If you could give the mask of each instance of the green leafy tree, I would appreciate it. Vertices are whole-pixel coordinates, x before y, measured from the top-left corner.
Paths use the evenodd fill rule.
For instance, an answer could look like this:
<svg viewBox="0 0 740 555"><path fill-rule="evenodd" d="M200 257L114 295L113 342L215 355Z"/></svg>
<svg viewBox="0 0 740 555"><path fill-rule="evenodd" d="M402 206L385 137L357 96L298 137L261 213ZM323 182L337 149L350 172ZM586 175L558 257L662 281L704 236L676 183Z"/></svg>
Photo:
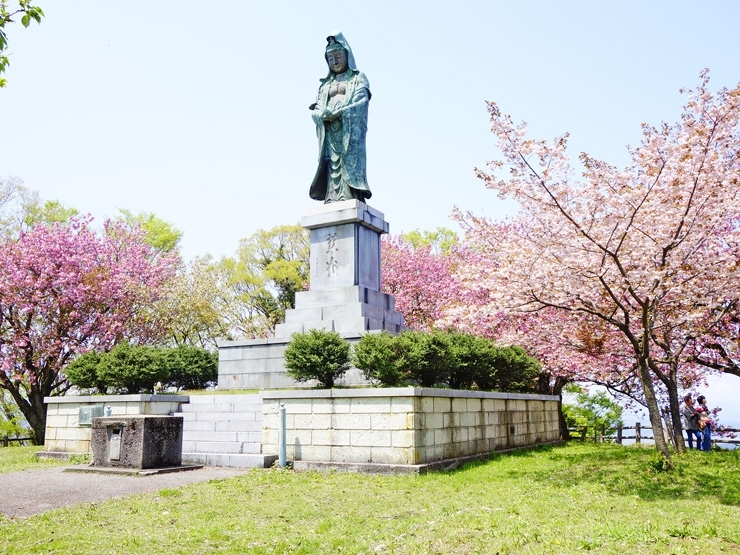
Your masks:
<svg viewBox="0 0 740 555"><path fill-rule="evenodd" d="M232 336L236 338L266 337L273 333L275 325L284 321L286 310L295 306L295 293L308 288L309 270L309 245L308 232L298 225L278 226L269 230L260 230L248 238L241 241L236 257L225 258L209 267L220 289L219 311L224 318Z"/></svg>
<svg viewBox="0 0 740 555"><path fill-rule="evenodd" d="M68 207L57 201L52 201L48 200L41 203L32 204L27 207L27 213L24 222L27 228L31 228L36 224L49 225L56 223L66 223L79 214L79 212L76 208Z"/></svg>
<svg viewBox="0 0 740 555"><path fill-rule="evenodd" d="M429 247L434 254L450 254L453 247L459 243L459 237L453 230L443 227L439 227L433 231L421 231L417 229L402 235L403 239L409 242L414 248Z"/></svg>
<svg viewBox="0 0 740 555"><path fill-rule="evenodd" d="M199 347L208 350L215 350L219 339L231 340L235 337L229 325L229 315L233 309L229 305L232 299L224 285L224 281L220 266L209 256L197 258L181 269L177 276L167 284L167 293L157 306L155 311L159 318L165 319L168 323L169 343L175 346L184 345Z"/></svg>
<svg viewBox="0 0 740 555"><path fill-rule="evenodd" d="M0 178L0 236L12 239L17 239L22 231L28 231L38 224L49 226L58 223L65 224L78 214L78 210L72 207L68 207L58 201L42 201L38 193L25 187L21 179L14 177Z"/></svg>
<svg viewBox="0 0 740 555"><path fill-rule="evenodd" d="M5 30L7 24L14 22L16 17L20 17L20 21L23 26L27 28L33 20L39 23L44 14L41 8L32 5L30 0L17 0L17 6L13 8L8 0L0 0L0 75L4 73L9 63L9 59L7 55L8 40ZM5 87L7 80L0 76L0 84L0 88Z"/></svg>
<svg viewBox="0 0 740 555"><path fill-rule="evenodd" d="M154 213L148 212L142 212L135 214L128 210L124 209L119 209L119 220L123 222L132 228L139 227L146 233L145 240L150 245L159 253L177 252L183 233L172 224L158 217Z"/></svg>
<svg viewBox="0 0 740 555"><path fill-rule="evenodd" d="M22 414L12 399L11 395L6 391L0 389L0 438L5 437L13 438L28 437L32 433L27 424Z"/></svg>
<svg viewBox="0 0 740 555"><path fill-rule="evenodd" d="M607 430L614 429L621 424L623 409L616 403L603 391L592 393L576 384L569 384L564 390L573 396L571 402L563 402L562 408L568 428L585 428L599 430L602 426Z"/></svg>
<svg viewBox="0 0 740 555"><path fill-rule="evenodd" d="M332 388L337 380L350 368L350 344L337 333L318 329L312 329L305 333L294 333L284 352L284 363L289 376L300 382L315 380L324 388Z"/></svg>

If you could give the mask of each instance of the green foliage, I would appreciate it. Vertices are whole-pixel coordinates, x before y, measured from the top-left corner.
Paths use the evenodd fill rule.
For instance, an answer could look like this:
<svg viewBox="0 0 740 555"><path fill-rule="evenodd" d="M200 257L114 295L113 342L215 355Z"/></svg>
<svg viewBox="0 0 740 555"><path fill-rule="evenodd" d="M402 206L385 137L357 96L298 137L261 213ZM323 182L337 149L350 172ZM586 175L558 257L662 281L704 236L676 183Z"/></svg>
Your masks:
<svg viewBox="0 0 740 555"><path fill-rule="evenodd" d="M216 380L218 371L217 355L201 348L190 346L179 346L175 348L163 348L148 346L135 346L125 343L117 346L108 353L86 353L78 357L65 368L68 380L78 387L86 389L95 389L103 394L109 391L134 393L153 392L156 384L160 382L166 387L173 387L179 389L203 389Z"/></svg>
<svg viewBox="0 0 740 555"><path fill-rule="evenodd" d="M134 346L127 343L122 343L102 357L97 368L98 379L117 391L124 391L131 393L153 392L156 383L166 381L168 374L168 368L165 360L155 348L144 346Z"/></svg>
<svg viewBox="0 0 740 555"><path fill-rule="evenodd" d="M7 36L4 29L7 24L14 21L13 16L21 15L21 24L27 28L33 20L39 23L44 14L41 8L31 5L31 0L17 0L18 8L8 10L8 0L0 0L0 74L4 73L9 63L8 57L4 55L8 45ZM0 76L0 89L6 85L6 80Z"/></svg>
<svg viewBox="0 0 740 555"><path fill-rule="evenodd" d="M494 380L492 390L511 392L531 393L536 391L536 383L541 371L541 365L537 360L527 354L523 347L512 345L497 348L492 360Z"/></svg>
<svg viewBox="0 0 740 555"><path fill-rule="evenodd" d="M411 383L426 387L449 387L457 389L472 389L513 392L534 392L540 369L539 363L518 346L499 347L486 338L453 331L436 330L432 332L407 331L395 337L386 333L365 335L353 349L353 365L362 370L367 379L388 387L404 385Z"/></svg>
<svg viewBox="0 0 740 555"><path fill-rule="evenodd" d="M377 384L387 387L396 387L406 385L408 374L408 353L399 340L394 336L385 331L378 334L365 334L358 343L353 346L351 357L353 366L361 370L367 379Z"/></svg>
<svg viewBox="0 0 740 555"><path fill-rule="evenodd" d="M424 231L414 230L401 236L416 248L424 246L430 246L433 252L439 254L448 254L452 250L453 246L459 243L458 235L452 230L444 227L439 227L433 231Z"/></svg>
<svg viewBox="0 0 740 555"><path fill-rule="evenodd" d="M258 311L268 317L272 327L276 324L284 320L285 310L295 306L295 293L307 288L309 275L309 246L307 231L297 225L283 225L267 230L260 230L247 239L241 241L238 252L238 276L244 283L253 285L251 297Z"/></svg>
<svg viewBox="0 0 740 555"><path fill-rule="evenodd" d="M119 209L119 219L131 227L139 227L146 232L146 242L155 249L159 253L169 253L177 250L180 241L182 237L182 232L176 228L170 223L158 217L153 213L142 212L135 214L128 210L123 209Z"/></svg>
<svg viewBox="0 0 740 555"><path fill-rule="evenodd" d="M57 201L51 201L47 200L43 204L37 203L27 206L27 213L24 219L25 224L29 229L38 224L47 225L58 223L64 223L68 221L79 213L77 209L72 207L68 207Z"/></svg>
<svg viewBox="0 0 740 555"><path fill-rule="evenodd" d="M651 472L656 473L661 473L670 471L674 469L674 464L660 453L654 453L647 462L647 466Z"/></svg>
<svg viewBox="0 0 740 555"><path fill-rule="evenodd" d="M623 409L616 403L610 399L606 392L600 391L593 394L575 384L571 384L566 387L566 392L575 395L574 402L564 402L561 407L568 427L582 428L586 427L599 430L603 426L606 430L615 429L621 422Z"/></svg>
<svg viewBox="0 0 740 555"><path fill-rule="evenodd" d="M482 390L495 390L499 384L496 380L497 370L496 362L499 350L492 341L485 338L463 333L450 332L452 356L452 365L449 371L449 384L452 389L469 389L475 386ZM510 391L499 387L502 391Z"/></svg>
<svg viewBox="0 0 740 555"><path fill-rule="evenodd" d="M448 333L438 330L432 332L410 331L403 333L398 337L407 352L407 357L409 380L423 387L433 387L448 381L448 377L454 364L451 340Z"/></svg>
<svg viewBox="0 0 740 555"><path fill-rule="evenodd" d="M38 193L25 187L19 178L9 177L0 179L0 234L12 239L16 239L22 231L30 230L36 225L44 225L48 226L57 223L66 223L74 216L78 215L78 210L72 207L68 207L57 201L42 201Z"/></svg>
<svg viewBox="0 0 740 555"><path fill-rule="evenodd" d="M106 393L107 389L107 382L98 376L98 367L104 355L92 351L83 354L77 357L65 367L65 374L69 382L80 388L87 389L95 389L99 392Z"/></svg>
<svg viewBox="0 0 740 555"><path fill-rule="evenodd" d="M518 554L597 555L632 554L646 555L736 553L740 540L737 511L740 505L740 451L689 453L677 458L677 471L654 473L646 471L646 463L653 454L648 449L574 442L559 446L495 455L493 460L467 465L453 472L432 472L422 475L374 475L351 473L263 471L234 473L227 479L212 479L179 487L164 483L151 492L92 503L83 503L33 517L0 519L3 552L10 554L52 553L149 555L153 553L398 554ZM0 449L0 472L6 471L5 460L16 451L31 456L31 448Z"/></svg>
<svg viewBox="0 0 740 555"><path fill-rule="evenodd" d="M5 437L15 438L24 437L29 437L32 433L27 424L22 414L13 401L10 393L4 390L0 390L0 438Z"/></svg>
<svg viewBox="0 0 740 555"><path fill-rule="evenodd" d="M318 329L314 329L304 333L294 333L284 352L284 360L288 375L300 382L316 379L323 388L332 388L336 380L344 374L350 367L350 344L337 333Z"/></svg>
<svg viewBox="0 0 740 555"><path fill-rule="evenodd" d="M204 267L216 285L217 294L214 303L230 337L237 338L250 338L271 336L275 325L284 321L285 311L295 307L295 293L308 288L309 274L309 233L299 225L283 225L267 230L260 230L248 238L242 239L235 257L225 257Z"/></svg>
<svg viewBox="0 0 740 555"><path fill-rule="evenodd" d="M168 376L165 384L178 389L204 389L217 380L218 376L218 354L204 349L192 346L181 345L173 349L162 349L161 353L165 358L168 370Z"/></svg>

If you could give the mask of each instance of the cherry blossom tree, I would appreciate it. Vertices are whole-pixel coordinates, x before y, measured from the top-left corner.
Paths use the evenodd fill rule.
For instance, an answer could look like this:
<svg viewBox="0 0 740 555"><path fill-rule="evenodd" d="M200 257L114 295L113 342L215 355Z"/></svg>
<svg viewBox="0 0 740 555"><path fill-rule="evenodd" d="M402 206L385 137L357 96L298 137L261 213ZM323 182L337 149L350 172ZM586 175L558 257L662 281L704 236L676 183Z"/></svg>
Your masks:
<svg viewBox="0 0 740 555"><path fill-rule="evenodd" d="M384 292L395 296L397 310L404 314L405 324L410 328L427 331L434 329L448 307L460 301L459 288L452 272L456 258L454 252L435 252L434 245L430 242L414 241L402 236L384 236L381 244L382 276L382 287Z"/></svg>
<svg viewBox="0 0 740 555"><path fill-rule="evenodd" d="M477 171L486 186L518 201L522 211L503 236L487 220L459 212L457 217L468 226L467 240L479 246L482 264L464 267L467 282L487 280L493 307L510 312L535 312L548 309L595 318L617 334L620 352L628 352L634 364L622 367L636 372L654 431L662 430L657 387L662 388L669 401L673 430L682 451L678 389L686 373L696 372L691 346L696 339L716 331L740 294L740 231L737 220L740 210L740 137L737 126L740 115L740 87L710 92L708 71L704 71L697 90L683 91L688 97L680 122L655 128L644 124L642 145L628 150L632 162L622 170L581 153L582 179L578 179L567 154L567 133L550 143L526 138L526 124L517 125L493 103L488 103L492 129L504 158L489 163L489 171ZM662 433L655 432L656 447L669 462L668 446ZM487 255L494 256L493 264L485 265Z"/></svg>
<svg viewBox="0 0 740 555"><path fill-rule="evenodd" d="M119 223L106 223L104 233L96 233L89 226L91 218L73 219L66 224L38 225L14 239L3 239L0 251L0 388L8 391L34 431L36 442L43 443L46 418L45 396L62 395L69 387L63 372L65 364L77 354L90 350L106 350L125 339L132 343L145 344L160 340L166 331L161 321L153 317L152 306L159 297L164 283L175 274L178 258L170 255L156 255L145 241L143 232L128 229Z"/></svg>

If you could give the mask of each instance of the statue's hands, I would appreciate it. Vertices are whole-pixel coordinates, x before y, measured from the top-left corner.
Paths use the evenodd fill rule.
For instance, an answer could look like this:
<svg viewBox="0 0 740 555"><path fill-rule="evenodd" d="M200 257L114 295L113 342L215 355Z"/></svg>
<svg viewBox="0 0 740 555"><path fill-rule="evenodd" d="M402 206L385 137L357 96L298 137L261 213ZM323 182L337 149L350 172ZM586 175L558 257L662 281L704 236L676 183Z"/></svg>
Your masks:
<svg viewBox="0 0 740 555"><path fill-rule="evenodd" d="M321 118L325 121L332 121L336 116L331 110L327 109L325 109L322 114Z"/></svg>

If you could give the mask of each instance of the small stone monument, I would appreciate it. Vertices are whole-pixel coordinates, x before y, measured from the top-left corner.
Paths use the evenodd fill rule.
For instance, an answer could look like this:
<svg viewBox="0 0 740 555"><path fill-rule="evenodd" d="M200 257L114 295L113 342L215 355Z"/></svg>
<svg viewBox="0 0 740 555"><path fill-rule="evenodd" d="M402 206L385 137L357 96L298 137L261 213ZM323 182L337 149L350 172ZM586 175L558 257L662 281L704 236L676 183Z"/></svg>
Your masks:
<svg viewBox="0 0 740 555"><path fill-rule="evenodd" d="M183 418L179 416L137 415L135 416L113 416L93 418L91 440L93 467L112 467L142 469L181 467L182 454Z"/></svg>

